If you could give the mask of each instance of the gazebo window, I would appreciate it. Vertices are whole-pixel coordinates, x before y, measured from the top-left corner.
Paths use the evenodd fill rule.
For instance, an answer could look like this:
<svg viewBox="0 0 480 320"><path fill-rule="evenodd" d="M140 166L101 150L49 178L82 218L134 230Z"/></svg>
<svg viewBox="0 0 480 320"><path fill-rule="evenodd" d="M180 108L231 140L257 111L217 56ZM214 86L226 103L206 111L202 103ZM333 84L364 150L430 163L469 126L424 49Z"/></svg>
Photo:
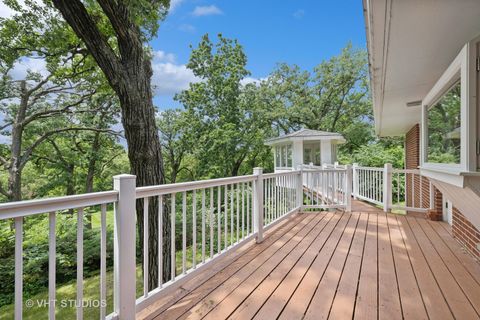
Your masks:
<svg viewBox="0 0 480 320"><path fill-rule="evenodd" d="M312 163L317 166L321 165L321 158L320 145L321 144L318 143L314 144L305 144L304 147L304 164L308 164Z"/></svg>
<svg viewBox="0 0 480 320"><path fill-rule="evenodd" d="M276 167L292 167L292 146L293 145L289 144L288 145L284 145L278 146L275 147Z"/></svg>

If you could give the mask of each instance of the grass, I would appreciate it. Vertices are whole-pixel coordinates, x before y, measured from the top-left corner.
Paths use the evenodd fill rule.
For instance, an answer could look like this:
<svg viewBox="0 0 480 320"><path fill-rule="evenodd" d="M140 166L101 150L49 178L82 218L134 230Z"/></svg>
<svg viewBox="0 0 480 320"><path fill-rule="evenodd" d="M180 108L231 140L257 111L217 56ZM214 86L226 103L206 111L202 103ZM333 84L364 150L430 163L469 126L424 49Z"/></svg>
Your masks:
<svg viewBox="0 0 480 320"><path fill-rule="evenodd" d="M69 302L75 300L76 296L76 282L73 281L65 285L57 286L56 295L57 302L56 315L57 319L76 319L76 309L74 305L68 307ZM27 320L48 319L48 305L40 305L36 302L48 301L48 290L45 291L31 297L30 300L34 302L34 306L29 308L26 305L27 299L24 299L23 312L23 319ZM84 301L91 303L100 299L100 276L98 275L84 279ZM113 311L113 271L107 271L107 315ZM0 307L0 320L14 319L14 304ZM99 307L84 307L84 319L95 319L99 318ZM136 270L137 282L137 297L142 293L143 286L141 267L139 265Z"/></svg>

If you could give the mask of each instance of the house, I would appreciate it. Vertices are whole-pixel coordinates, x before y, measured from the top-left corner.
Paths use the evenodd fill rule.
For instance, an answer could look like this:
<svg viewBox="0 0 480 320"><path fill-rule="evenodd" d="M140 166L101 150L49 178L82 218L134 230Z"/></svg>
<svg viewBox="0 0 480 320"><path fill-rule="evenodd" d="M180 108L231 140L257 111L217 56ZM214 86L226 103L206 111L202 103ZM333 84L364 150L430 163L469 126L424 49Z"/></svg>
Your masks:
<svg viewBox="0 0 480 320"><path fill-rule="evenodd" d="M275 172L287 171L295 169L304 164L307 165L312 164L319 167L323 164L333 164L337 159L337 148L338 144L346 143L342 134L308 129L302 129L297 131L266 140L265 144L272 147L274 154L274 162Z"/></svg>
<svg viewBox="0 0 480 320"><path fill-rule="evenodd" d="M477 0L447 1L424 0L414 1L363 0L367 39L376 133L380 136L405 136L405 149L406 169L418 169L434 186L431 209L429 215L433 219L443 219L452 225L453 234L475 257L480 257L480 157L480 117L478 96L479 92L480 4ZM418 195L427 193L418 189L413 192Z"/></svg>
<svg viewBox="0 0 480 320"><path fill-rule="evenodd" d="M318 166L335 161L336 146L344 141L342 135L306 129L266 141L275 151L275 173L264 173L260 167L248 175L161 185L137 187L135 175L115 175L112 190L101 192L0 204L0 220L7 220L16 232L10 249L15 255L14 318L19 319L43 305L42 316L53 320L63 304L74 302L76 319L91 319L84 311L97 310L101 319L447 319L480 319L480 268L479 259L480 185L478 136L480 132L477 92L480 86L477 36L480 32L480 2L472 0L364 0L364 4L376 132L381 136L405 136L406 169L393 168L389 163L379 168L352 166ZM24 300L24 261L29 252L24 249L24 223L33 217L48 219L48 300ZM69 209L76 218L76 240L61 245L76 249L76 300L57 300L56 268L65 262L57 258L57 217ZM100 256L98 300L89 300L91 295L84 295L84 213L95 215L100 224L98 228ZM114 281L108 281L107 260L110 256L107 217L113 220ZM396 215L388 211L403 209L407 214ZM143 215L143 230L140 226L136 215ZM141 268L143 281L134 276ZM140 254L144 263L137 263ZM36 261L28 261L29 268Z"/></svg>

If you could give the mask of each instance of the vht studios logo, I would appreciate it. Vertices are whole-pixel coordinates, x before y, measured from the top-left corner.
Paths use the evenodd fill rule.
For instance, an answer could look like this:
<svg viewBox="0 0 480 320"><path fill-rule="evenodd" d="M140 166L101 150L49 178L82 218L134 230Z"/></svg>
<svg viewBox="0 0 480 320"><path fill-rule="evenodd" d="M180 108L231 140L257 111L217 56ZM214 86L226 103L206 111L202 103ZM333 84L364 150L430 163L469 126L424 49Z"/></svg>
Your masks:
<svg viewBox="0 0 480 320"><path fill-rule="evenodd" d="M95 299L89 300L85 299L80 301L79 300L71 299L52 300L44 299L29 299L25 301L26 308L30 308L34 307L43 308L49 307L51 305L62 308L77 308L75 307L93 308L106 307L106 300L101 300Z"/></svg>

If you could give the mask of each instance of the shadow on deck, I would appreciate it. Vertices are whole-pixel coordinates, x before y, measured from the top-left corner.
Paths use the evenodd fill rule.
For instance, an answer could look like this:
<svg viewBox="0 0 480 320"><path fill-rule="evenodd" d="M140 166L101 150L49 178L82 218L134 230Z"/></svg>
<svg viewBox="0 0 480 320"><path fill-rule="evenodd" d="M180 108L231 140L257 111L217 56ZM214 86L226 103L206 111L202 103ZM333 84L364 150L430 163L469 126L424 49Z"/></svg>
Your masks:
<svg viewBox="0 0 480 320"><path fill-rule="evenodd" d="M251 243L221 257L207 269L172 293L162 298L138 315L139 319L349 319L455 319L478 319L480 312L480 265L452 238L448 224L441 222L433 222L422 218L390 214L355 200L352 214L337 212L303 213L294 215L266 234L266 239L260 244Z"/></svg>

